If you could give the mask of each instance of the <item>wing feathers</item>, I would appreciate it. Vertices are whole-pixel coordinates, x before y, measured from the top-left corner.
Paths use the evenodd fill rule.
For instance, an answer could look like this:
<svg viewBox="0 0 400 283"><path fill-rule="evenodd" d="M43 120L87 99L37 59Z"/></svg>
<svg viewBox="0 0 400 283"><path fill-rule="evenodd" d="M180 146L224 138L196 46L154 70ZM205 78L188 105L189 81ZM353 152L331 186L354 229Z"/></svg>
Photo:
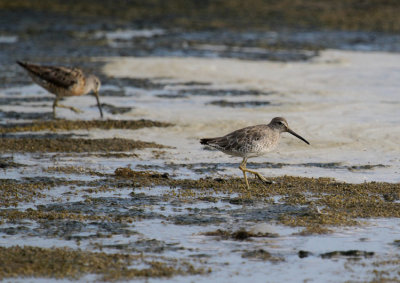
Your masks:
<svg viewBox="0 0 400 283"><path fill-rule="evenodd" d="M46 66L26 63L18 61L16 62L34 76L38 77L40 79L53 84L58 87L67 88L71 87L77 84L81 84L84 80L84 76L81 70L76 68L70 68L54 66Z"/></svg>

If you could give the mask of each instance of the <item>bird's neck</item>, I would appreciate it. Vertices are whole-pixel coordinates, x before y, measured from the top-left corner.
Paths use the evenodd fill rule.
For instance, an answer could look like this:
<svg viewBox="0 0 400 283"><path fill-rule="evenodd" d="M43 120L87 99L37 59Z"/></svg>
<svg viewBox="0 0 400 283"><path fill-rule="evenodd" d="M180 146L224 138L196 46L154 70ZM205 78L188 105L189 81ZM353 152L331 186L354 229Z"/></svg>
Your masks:
<svg viewBox="0 0 400 283"><path fill-rule="evenodd" d="M95 89L95 84L94 80L90 77L86 80L84 88L84 91L86 94L90 92Z"/></svg>

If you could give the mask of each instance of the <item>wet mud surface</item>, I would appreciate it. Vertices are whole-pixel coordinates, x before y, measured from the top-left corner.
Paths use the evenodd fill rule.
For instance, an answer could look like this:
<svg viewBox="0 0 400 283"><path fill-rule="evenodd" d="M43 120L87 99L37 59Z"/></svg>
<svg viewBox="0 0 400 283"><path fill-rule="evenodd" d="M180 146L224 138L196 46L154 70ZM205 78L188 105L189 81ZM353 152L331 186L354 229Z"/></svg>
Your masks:
<svg viewBox="0 0 400 283"><path fill-rule="evenodd" d="M177 276L207 276L223 269L225 264L216 263L215 254L195 241L198 240L226 247L225 258L236 257L243 261L276 265L288 263L288 255L284 252L273 248L272 241L280 241L286 237L278 228L256 229L257 224L270 223L291 230L290 237L301 238L332 235L338 229L349 227L363 227L365 221L378 218L400 218L400 184L369 182L358 184L346 183L327 178L307 178L286 176L269 178L267 184L249 176L251 189L247 191L242 178L229 176L209 177L224 173L225 169L237 169L238 163L192 162L168 162L169 150L174 148L157 142L141 141L139 134L133 138L93 138L92 132L128 131L126 132L170 130L175 125L167 121L139 120L88 120L50 119L50 112L32 112L2 111L2 116L13 121L0 124L0 149L2 153L0 167L4 173L0 183L0 238L9 244L1 247L0 264L9 267L0 271L0 279L23 277L78 279L90 281L103 280L122 280L150 278L169 278ZM147 79L128 79L120 81L108 78L119 91L106 92L105 97L129 97L125 88L131 84L137 88L159 92L155 96L162 99L200 97L217 97L214 107L269 107L269 101L232 102L226 99L244 96L267 97L275 92L223 88L210 89L210 85L192 81L178 83ZM293 255L300 260L317 257L320 261L339 260L357 261L368 259L377 264L387 264L372 251L359 249L338 250L333 248L325 253L302 250L294 247ZM385 164L303 163L248 162L248 167L256 169L293 167L366 172L385 167ZM33 103L52 103L47 99L41 99L37 98L3 99L5 105L24 107ZM135 112L137 108L106 103L104 109L114 115ZM35 245L36 240L63 243L60 245ZM171 234L154 233L154 229L171 229ZM178 170L191 171L193 178L182 176ZM181 237L181 232L188 230L191 234ZM148 156L152 163L142 163ZM92 166L98 162L107 165ZM391 264L397 266L393 258Z"/></svg>
<svg viewBox="0 0 400 283"><path fill-rule="evenodd" d="M250 180L251 189L247 190L241 178L208 178L196 180L172 178L169 174L152 171L137 171L127 168L118 168L112 175L76 168L49 168L47 172L59 172L99 176L95 181L73 181L63 178L28 179L20 181L5 179L1 183L3 198L8 200L1 205L5 207L18 206L19 202L45 197L46 192L60 186L71 186L73 191L63 193L67 197L76 193L85 195L83 201L41 205L35 210L25 211L27 217L30 213L33 220L40 212L51 217L52 213L78 214L82 219L95 217L119 219L130 222L145 218L159 218L181 225L204 225L225 222L227 217L233 217L239 220L260 221L267 219L278 221L286 225L305 227L301 234L318 233L328 233L331 226L354 225L360 224L359 218L390 217L400 217L398 198L399 184L381 183L348 184L325 178L315 179L292 177L268 178L273 184L265 184L255 179ZM185 209L185 215L167 216L161 211L157 213L145 210L147 205L168 205L178 208L185 203L226 203L232 206L229 210L221 208ZM277 237L273 233L257 234L240 230L231 232L220 230L205 235L244 240L253 237ZM117 192L122 188L130 190L128 198L112 197L95 197L98 192ZM134 193L138 189L149 188L149 192L156 187L164 188L160 195L149 195L145 193ZM13 210L2 210L3 218L13 220L17 213ZM256 207L262 204L262 209ZM10 218L6 214L10 211Z"/></svg>
<svg viewBox="0 0 400 283"><path fill-rule="evenodd" d="M392 1L348 1L312 3L285 1L271 3L267 7L257 0L245 5L235 0L228 5L220 2L209 5L195 1L185 1L185 5L174 5L169 2L154 0L146 4L127 1L46 1L34 3L30 1L4 1L0 3L0 85L0 173L0 280L59 279L88 281L145 280L153 278L168 279L211 280L216 273L222 279L238 275L242 266L254 266L259 270L280 269L279 274L285 273L288 267L312 259L313 263L342 261L349 272L367 266L370 281L398 280L399 258L365 248L360 243L376 241L366 237L345 247L328 245L324 253L301 244L336 237L339 229L364 229L367 221L400 219L400 184L381 182L347 183L328 178L309 178L289 176L269 177L266 184L249 175L250 190L246 189L242 178L225 175L226 171L238 168L238 163L196 161L189 158L175 162L169 160L178 150L166 140L151 141L163 130L170 131L173 138L180 137L171 121L143 119L138 113L146 113L145 103L159 104L161 110L168 103L189 103L195 97L200 107L212 107L224 111L280 106L272 97L282 94L273 89L259 90L216 85L195 80L174 81L169 78L116 78L100 72L106 60L98 57L135 56L230 58L250 60L310 61L326 48L400 52L398 4ZM99 75L103 86L100 95L107 120L91 120L87 117L52 119L51 106L54 97L34 87L30 78L14 63L17 59L43 63L76 66ZM341 170L346 173L369 172L386 168L386 164L374 163L314 162L306 163L249 162L248 167L254 169L295 167L305 169ZM399 249L400 239L390 239L390 249ZM14 44L1 42L3 36L16 36ZM92 99L89 108L97 110Z"/></svg>
<svg viewBox="0 0 400 283"><path fill-rule="evenodd" d="M366 219L380 217L399 218L399 184L379 183L348 184L327 178L314 179L288 176L268 179L272 184L265 184L256 179L250 178L251 189L247 191L242 178L201 178L197 180L176 178L167 173L156 171L139 171L124 167L118 168L112 173L108 174L81 167L48 167L44 172L51 174L62 174L62 179L54 176L16 179L2 179L0 186L0 213L1 219L0 232L4 240L10 237L57 239L74 245L90 247L91 252L65 248L41 248L26 246L2 247L1 263L10 267L1 271L1 279L15 276L65 278L85 278L85 274L96 274L96 278L107 280L153 277L168 277L180 275L208 274L214 267L201 259L212 257L206 254L199 256L198 252L177 241L159 240L147 236L140 228L142 222L154 221L169 225L192 227L222 227L208 232L196 231L196 237L205 237L210 241L236 241L241 242L268 241L281 238L279 232L253 229L250 224L273 222L287 226L300 228L298 235L303 237L330 233L337 227L361 225ZM354 260L364 258L374 258L374 252L358 250L332 251L320 254L299 250L298 258L317 257L323 259L348 258ZM240 249L240 256L245 259L275 263L285 262L285 255L260 248ZM146 263L149 267L139 270L126 267L137 261ZM122 236L130 240L124 243L115 243L106 240ZM67 260L71 266L62 267L49 261ZM178 259L168 256L170 252L185 254ZM77 180L78 175L95 177L90 179ZM120 258L113 265L108 262L112 258ZM25 203L34 204L23 209ZM225 225L234 222L235 226ZM125 190L124 196L119 194ZM97 258L96 264L92 261Z"/></svg>

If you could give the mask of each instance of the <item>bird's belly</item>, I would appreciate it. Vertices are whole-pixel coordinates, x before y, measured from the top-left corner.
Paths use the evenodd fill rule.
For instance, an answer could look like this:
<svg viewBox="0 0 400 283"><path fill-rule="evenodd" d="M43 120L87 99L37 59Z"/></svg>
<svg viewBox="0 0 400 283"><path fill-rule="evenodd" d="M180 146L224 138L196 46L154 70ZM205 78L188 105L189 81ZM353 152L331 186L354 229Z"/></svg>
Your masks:
<svg viewBox="0 0 400 283"><path fill-rule="evenodd" d="M249 157L255 157L262 156L270 152L276 148L276 144L273 144L268 146L262 145L255 145L247 152L246 156Z"/></svg>
<svg viewBox="0 0 400 283"><path fill-rule="evenodd" d="M250 157L255 157L262 156L269 152L273 150L276 146L274 145L267 147L255 145L255 146L248 147L244 148L245 147L238 149L240 150L229 150L219 149L226 154L234 156L252 158Z"/></svg>

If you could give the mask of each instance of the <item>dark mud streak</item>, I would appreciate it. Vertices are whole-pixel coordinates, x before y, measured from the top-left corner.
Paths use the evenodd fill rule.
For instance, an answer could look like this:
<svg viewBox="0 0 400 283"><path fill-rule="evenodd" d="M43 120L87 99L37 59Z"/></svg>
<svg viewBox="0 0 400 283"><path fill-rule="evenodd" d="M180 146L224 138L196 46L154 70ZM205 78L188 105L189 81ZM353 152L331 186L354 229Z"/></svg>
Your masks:
<svg viewBox="0 0 400 283"><path fill-rule="evenodd" d="M25 167L26 165L14 162L14 158L12 157L0 157L0 169L7 170L5 169L16 168Z"/></svg>
<svg viewBox="0 0 400 283"><path fill-rule="evenodd" d="M375 253L373 252L362 251L356 250L349 250L345 251L336 251L324 253L319 256L324 259L329 259L341 257L360 258L368 258L374 256Z"/></svg>
<svg viewBox="0 0 400 283"><path fill-rule="evenodd" d="M42 97L1 97L0 100L0 105L8 106L9 105L21 105L25 103L29 103L46 102L51 102L55 99L52 97L44 97L40 96ZM16 96L20 94L18 93L13 94ZM21 85L17 85L20 87L21 87Z"/></svg>
<svg viewBox="0 0 400 283"><path fill-rule="evenodd" d="M101 105L103 109L110 113L114 115L119 114L124 114L129 112L133 109L135 108L131 107L120 107L109 104L102 103Z"/></svg>
<svg viewBox="0 0 400 283"><path fill-rule="evenodd" d="M267 96L272 94L276 94L277 93L273 91L267 92L251 89L247 90L229 89L220 89L200 88L193 88L189 89L186 89L178 90L177 95L190 96L241 96L245 95L260 96Z"/></svg>
<svg viewBox="0 0 400 283"><path fill-rule="evenodd" d="M218 237L225 240L228 239L232 239L241 241L246 240L250 240L251 242L251 239L256 237L259 238L265 238L263 237L271 238L275 238L279 236L278 234L265 233L263 234L259 233L255 234L251 232L247 231L243 228L233 232L219 229L215 231L205 232L204 235L209 236Z"/></svg>
<svg viewBox="0 0 400 283"><path fill-rule="evenodd" d="M350 171L354 171L373 170L377 168L381 168L388 167L388 165L378 164L354 165L345 165L341 163L301 163L295 164L283 163L261 162L249 162L247 164L249 168L259 169L264 168L272 168L274 169L286 167L314 167L328 169L346 169ZM138 169L155 170L175 170L181 168L186 168L198 174L210 173L217 172L223 172L227 168L237 168L239 163L207 163L203 162L199 163L181 164L171 163L163 165L152 165L140 164L136 166ZM218 150L205 146L204 150L216 151Z"/></svg>
<svg viewBox="0 0 400 283"><path fill-rule="evenodd" d="M25 120L49 120L53 118L52 112L26 112L6 111L0 111L0 118L2 119L6 119Z"/></svg>
<svg viewBox="0 0 400 283"><path fill-rule="evenodd" d="M105 249L118 250L125 252L134 253L157 253L161 254L167 251L177 251L185 249L177 243L168 243L164 241L160 241L155 239L140 239L142 240L132 241L125 244L121 244L101 245L101 248Z"/></svg>
<svg viewBox="0 0 400 283"><path fill-rule="evenodd" d="M205 104L208 105L212 105L222 107L240 108L243 107L258 107L262 106L271 105L271 102L267 101L241 101L241 102L222 100L215 100L217 101L212 101Z"/></svg>

